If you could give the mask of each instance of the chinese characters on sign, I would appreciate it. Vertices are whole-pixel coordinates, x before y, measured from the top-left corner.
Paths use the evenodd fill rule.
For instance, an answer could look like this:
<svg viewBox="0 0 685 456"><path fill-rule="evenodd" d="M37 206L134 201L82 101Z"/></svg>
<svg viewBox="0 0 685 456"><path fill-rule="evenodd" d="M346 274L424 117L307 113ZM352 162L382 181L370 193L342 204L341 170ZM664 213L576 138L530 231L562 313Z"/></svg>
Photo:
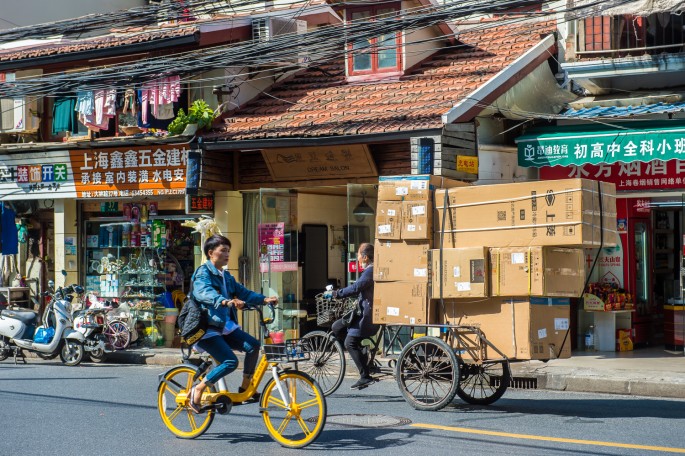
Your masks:
<svg viewBox="0 0 685 456"><path fill-rule="evenodd" d="M267 223L259 224L258 229L259 233L258 237L261 255L268 255L268 259L272 262L283 262L285 253L284 248L285 241L284 230L284 225L283 221L278 223Z"/></svg>
<svg viewBox="0 0 685 456"><path fill-rule="evenodd" d="M545 167L540 168L540 178L546 180L570 178L583 178L615 183L617 191L627 191L673 189L682 189L685 185L685 161L679 160L671 160L666 162L659 160L654 160L649 162L639 162L604 164L596 165L588 164L580 165Z"/></svg>
<svg viewBox="0 0 685 456"><path fill-rule="evenodd" d="M23 154L0 155L0 200L18 200L35 198L40 194L49 194L49 198L71 198L75 197L69 154L67 150L56 150L48 152L35 152Z"/></svg>
<svg viewBox="0 0 685 456"><path fill-rule="evenodd" d="M214 195L210 194L206 194L204 195L186 195L186 213L190 214L213 213L215 200L214 199Z"/></svg>
<svg viewBox="0 0 685 456"><path fill-rule="evenodd" d="M678 159L685 159L685 126L671 128L629 129L593 133L545 134L530 138L517 139L519 162L519 166L561 166L589 164L610 164L618 162L647 162L657 159L663 161Z"/></svg>
<svg viewBox="0 0 685 456"><path fill-rule="evenodd" d="M78 197L87 198L111 197L148 196L185 194L186 167L188 150L182 145L165 145L148 148L85 150L76 150L70 151L71 160Z"/></svg>
<svg viewBox="0 0 685 456"><path fill-rule="evenodd" d="M374 177L378 175L376 167L367 146L354 144L343 146L313 147L270 149L262 149L262 154L273 179L277 181L288 181L312 178L320 178L325 179L349 177Z"/></svg>

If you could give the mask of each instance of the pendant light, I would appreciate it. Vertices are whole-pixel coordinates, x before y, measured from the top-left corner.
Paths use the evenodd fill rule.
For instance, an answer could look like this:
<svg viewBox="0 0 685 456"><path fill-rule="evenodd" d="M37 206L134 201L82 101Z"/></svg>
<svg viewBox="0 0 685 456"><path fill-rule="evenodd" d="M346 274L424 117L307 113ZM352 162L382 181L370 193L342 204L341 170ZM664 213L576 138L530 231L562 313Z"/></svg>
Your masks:
<svg viewBox="0 0 685 456"><path fill-rule="evenodd" d="M362 193L362 201L354 208L353 212L353 216L358 217L373 216L375 213L374 209L366 203L365 198L366 193L364 190Z"/></svg>

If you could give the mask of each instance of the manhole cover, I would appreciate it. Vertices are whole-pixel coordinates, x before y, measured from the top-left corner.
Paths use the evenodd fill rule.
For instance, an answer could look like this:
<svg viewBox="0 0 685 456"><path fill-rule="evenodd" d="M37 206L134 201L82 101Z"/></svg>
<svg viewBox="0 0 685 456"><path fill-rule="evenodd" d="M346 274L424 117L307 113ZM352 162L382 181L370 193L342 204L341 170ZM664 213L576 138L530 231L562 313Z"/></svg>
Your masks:
<svg viewBox="0 0 685 456"><path fill-rule="evenodd" d="M384 428L408 425L412 421L406 418L382 415L370 414L341 414L339 415L328 415L326 421L327 425L331 424L351 427L374 428ZM309 418L308 421L315 422L317 418Z"/></svg>

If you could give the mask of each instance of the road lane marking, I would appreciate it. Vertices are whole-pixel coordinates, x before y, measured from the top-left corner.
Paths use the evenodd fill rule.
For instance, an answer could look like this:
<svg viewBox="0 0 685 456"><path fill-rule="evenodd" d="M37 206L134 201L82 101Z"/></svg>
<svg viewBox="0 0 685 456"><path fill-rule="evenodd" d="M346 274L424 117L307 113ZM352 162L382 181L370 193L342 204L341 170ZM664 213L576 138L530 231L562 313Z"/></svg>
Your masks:
<svg viewBox="0 0 685 456"><path fill-rule="evenodd" d="M630 444L614 442L574 439L533 435L508 433L504 432L457 427L446 426L423 423L415 423L410 426L421 428L441 430L463 433L494 436L510 438L555 442L568 443L584 445L600 446L622 448L666 452L685 454L685 448L665 447L645 445Z"/></svg>

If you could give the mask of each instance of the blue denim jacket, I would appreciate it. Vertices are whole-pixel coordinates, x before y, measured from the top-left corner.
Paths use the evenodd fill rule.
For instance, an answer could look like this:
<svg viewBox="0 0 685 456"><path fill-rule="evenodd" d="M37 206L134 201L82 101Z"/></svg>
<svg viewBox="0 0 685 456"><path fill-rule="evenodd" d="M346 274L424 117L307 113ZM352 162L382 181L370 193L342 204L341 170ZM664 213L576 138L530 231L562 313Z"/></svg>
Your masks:
<svg viewBox="0 0 685 456"><path fill-rule="evenodd" d="M263 304L265 296L247 289L236 281L234 277L226 270L223 271L223 281L220 271L208 260L196 270L191 279L193 287L193 298L201 305L208 309L209 319L209 324L222 329L228 320L238 323L237 310L234 306L222 306L221 302L225 299L237 298L249 304Z"/></svg>

